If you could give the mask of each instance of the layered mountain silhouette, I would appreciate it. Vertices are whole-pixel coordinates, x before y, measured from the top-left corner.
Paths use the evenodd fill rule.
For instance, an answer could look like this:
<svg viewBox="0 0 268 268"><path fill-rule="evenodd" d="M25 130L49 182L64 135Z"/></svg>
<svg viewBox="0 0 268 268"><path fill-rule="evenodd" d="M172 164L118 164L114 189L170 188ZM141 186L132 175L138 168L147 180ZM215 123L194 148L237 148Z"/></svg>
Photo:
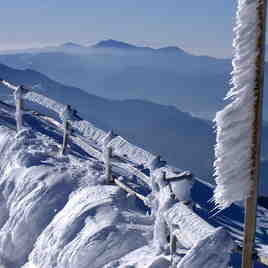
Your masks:
<svg viewBox="0 0 268 268"><path fill-rule="evenodd" d="M215 142L215 134L213 130L211 122L193 117L188 113L182 112L175 107L157 104L148 101L138 100L110 100L89 94L78 88L66 86L50 79L46 76L38 72L29 69L23 70L17 70L1 64L0 67L1 78L7 79L19 84L30 86L56 100L66 104L70 104L78 111L81 116L95 124L99 127L108 130L112 129L120 135L128 139L132 142L154 153L162 155L171 164L190 170L202 178L211 182L213 171L212 164L214 157L213 147ZM267 157L268 153L267 146L268 128L267 124L264 125L263 152L263 160ZM1 99L4 99L8 91L1 86ZM267 187L262 186L262 194L268 194ZM267 171L267 165L264 161L263 172L265 175Z"/></svg>
<svg viewBox="0 0 268 268"><path fill-rule="evenodd" d="M180 111L174 107L161 105L146 101L138 100L131 100L121 101L109 100L89 94L80 89L72 87L65 86L52 80L38 72L31 70L16 70L0 64L0 71L2 78L13 81L19 84L23 84L27 86L34 86L34 88L56 100L66 104L70 104L79 111L80 115L92 122L98 126L107 130L112 129L119 134L127 138L134 143L152 152L160 154L172 164L185 168L190 169L201 176L211 176L212 171L210 169L213 158L213 153L212 149L214 140L214 135L211 127L211 123L193 117L186 113ZM2 86L1 92L8 93ZM201 157L197 160L198 155Z"/></svg>

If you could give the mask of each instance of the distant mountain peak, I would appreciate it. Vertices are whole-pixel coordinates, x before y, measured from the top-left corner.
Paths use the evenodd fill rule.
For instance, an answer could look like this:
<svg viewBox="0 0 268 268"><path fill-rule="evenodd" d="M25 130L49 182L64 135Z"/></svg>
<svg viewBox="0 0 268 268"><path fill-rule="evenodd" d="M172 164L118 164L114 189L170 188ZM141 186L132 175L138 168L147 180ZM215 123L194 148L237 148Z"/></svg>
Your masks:
<svg viewBox="0 0 268 268"><path fill-rule="evenodd" d="M132 49L139 48L135 46L128 43L111 39L107 39L99 42L95 45L92 47L99 48L110 48L127 49Z"/></svg>
<svg viewBox="0 0 268 268"><path fill-rule="evenodd" d="M64 44L60 45L60 47L69 48L82 48L82 46L73 42L65 42L67 43L62 43Z"/></svg>
<svg viewBox="0 0 268 268"><path fill-rule="evenodd" d="M145 51L143 50L154 52L171 53L188 54L184 50L178 47L174 46L169 46L156 49L149 47L136 46L128 43L127 42L119 41L112 39L106 39L108 40L103 40L92 46L94 48L108 48L119 49Z"/></svg>
<svg viewBox="0 0 268 268"><path fill-rule="evenodd" d="M168 47L163 47L158 49L159 52L174 53L186 53L184 50L176 46L166 46Z"/></svg>

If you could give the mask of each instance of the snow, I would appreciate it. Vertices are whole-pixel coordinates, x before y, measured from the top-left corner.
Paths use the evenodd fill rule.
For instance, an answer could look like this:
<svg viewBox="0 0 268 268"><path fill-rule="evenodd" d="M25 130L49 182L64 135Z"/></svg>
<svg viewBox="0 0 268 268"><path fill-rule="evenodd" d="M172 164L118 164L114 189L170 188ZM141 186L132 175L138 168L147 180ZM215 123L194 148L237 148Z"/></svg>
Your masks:
<svg viewBox="0 0 268 268"><path fill-rule="evenodd" d="M135 163L145 165L154 158L154 155L130 143L122 137L118 136L117 136L109 142L107 146L111 147L113 149L114 153L120 156L124 156L124 154L127 158Z"/></svg>
<svg viewBox="0 0 268 268"><path fill-rule="evenodd" d="M84 120L81 120L77 121L72 121L72 128L78 132L82 137L97 144L98 145L102 145L104 137L106 136L106 132L102 130L97 128L92 124L91 123Z"/></svg>
<svg viewBox="0 0 268 268"><path fill-rule="evenodd" d="M113 186L97 186L86 188L75 194L72 197L66 205L56 216L39 237L36 243L35 247L30 256L30 261L39 265L37 267L51 267L53 263L57 263L59 267L101 267L108 261L116 259L134 249L145 244L145 240L135 228L128 230L123 223L118 222L122 210L125 206L123 205L124 197L117 187Z"/></svg>
<svg viewBox="0 0 268 268"><path fill-rule="evenodd" d="M24 108L25 108L39 112L51 117L59 121L60 121L60 116L64 111L66 108L66 106L47 97L36 92L32 91L28 91L27 93L23 95L24 103Z"/></svg>
<svg viewBox="0 0 268 268"><path fill-rule="evenodd" d="M148 222L140 212L131 210L125 193L115 186L94 186L104 171L97 172L94 162L89 164L87 160L80 160L71 155L60 157L58 145L50 138L38 134L29 129L25 129L16 134L10 130L0 126L0 151L1 155L0 164L1 168L0 187L1 191L0 222L0 260L9 266L20 267L24 264L28 257L28 264L24 267L51 267L56 263L58 267L102 267L106 263L118 258L131 251L146 244L151 231L147 228Z"/></svg>
<svg viewBox="0 0 268 268"><path fill-rule="evenodd" d="M176 181L171 181L170 183L172 191L176 196L178 200L187 201L191 201L191 190L193 186L194 182L193 178L187 178ZM163 171L166 175L166 178L173 178L177 176L182 172L180 169L167 165L164 167L159 168L152 172L152 178L157 181L161 180L161 178L163 174ZM164 200L171 194L166 183L164 183L164 186L165 190L164 190L162 195L159 199ZM163 182L159 182L161 183L163 184Z"/></svg>
<svg viewBox="0 0 268 268"><path fill-rule="evenodd" d="M165 212L165 217L169 225L174 225L178 226L178 231L182 239L181 243L185 248L189 248L193 247L201 240L202 240L214 232L215 232L215 228L197 215L190 209L182 203L178 203Z"/></svg>
<svg viewBox="0 0 268 268"><path fill-rule="evenodd" d="M214 193L214 198L217 205L221 208L226 208L236 201L243 200L248 197L251 187L251 177L250 175L252 163L252 157L251 153L253 132L252 129L254 118L254 110L255 98L254 93L256 73L256 43L257 35L259 31L258 27L257 8L258 0L239 0L236 23L234 30L235 36L233 44L235 51L233 62L232 83L233 86L227 94L226 99L231 101L223 110L217 113L215 119L217 131L217 136L215 150L216 159L214 163L215 169L216 182L217 186Z"/></svg>

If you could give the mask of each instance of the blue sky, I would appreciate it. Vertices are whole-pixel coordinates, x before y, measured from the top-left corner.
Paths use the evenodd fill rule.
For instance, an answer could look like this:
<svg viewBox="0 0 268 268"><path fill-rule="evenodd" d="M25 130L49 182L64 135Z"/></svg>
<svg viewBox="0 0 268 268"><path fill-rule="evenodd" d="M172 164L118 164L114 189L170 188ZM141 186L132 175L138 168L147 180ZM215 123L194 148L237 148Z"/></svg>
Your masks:
<svg viewBox="0 0 268 268"><path fill-rule="evenodd" d="M232 30L236 8L236 0L149 0L66 0L12 0L1 3L1 12L0 21L1 25L0 50L32 47L55 44L71 41L79 43L94 43L100 40L111 38L140 45L148 45L156 47L175 45L195 54L204 54L219 57L227 57L232 55Z"/></svg>

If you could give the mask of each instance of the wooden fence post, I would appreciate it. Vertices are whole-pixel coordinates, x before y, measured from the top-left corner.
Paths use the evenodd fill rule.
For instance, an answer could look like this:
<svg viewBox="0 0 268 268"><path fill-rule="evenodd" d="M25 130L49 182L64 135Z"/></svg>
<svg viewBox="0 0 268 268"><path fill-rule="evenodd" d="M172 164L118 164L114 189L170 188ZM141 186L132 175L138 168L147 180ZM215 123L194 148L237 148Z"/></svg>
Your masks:
<svg viewBox="0 0 268 268"><path fill-rule="evenodd" d="M112 148L110 147L105 147L105 149L103 153L104 153L105 170L105 178L107 183L111 183L112 181L112 167L111 163L112 153Z"/></svg>
<svg viewBox="0 0 268 268"><path fill-rule="evenodd" d="M63 140L62 151L62 155L64 155L65 154L68 142L69 134L71 127L71 126L68 120L64 120L64 133Z"/></svg>
<svg viewBox="0 0 268 268"><path fill-rule="evenodd" d="M245 226L243 247L242 266L244 268L253 268L253 251L255 242L256 224L256 214L258 191L259 182L260 164L261 137L262 119L262 107L263 97L264 77L264 73L265 45L266 23L266 16L267 0L258 0L258 7L257 7L259 23L259 32L257 36L256 67L256 79L255 81L256 85L254 90L256 99L255 103L254 112L255 115L253 128L254 128L253 136L252 157L252 165L251 174L252 186L250 195L247 199L245 203Z"/></svg>
<svg viewBox="0 0 268 268"><path fill-rule="evenodd" d="M175 262L174 257L176 253L177 242L177 238L173 233L173 227L174 226L170 225L170 247L171 263L171 268L176 268L175 266Z"/></svg>
<svg viewBox="0 0 268 268"><path fill-rule="evenodd" d="M15 113L16 123L17 132L21 130L23 126L22 111L22 88L20 85L14 92L15 101L16 111Z"/></svg>

